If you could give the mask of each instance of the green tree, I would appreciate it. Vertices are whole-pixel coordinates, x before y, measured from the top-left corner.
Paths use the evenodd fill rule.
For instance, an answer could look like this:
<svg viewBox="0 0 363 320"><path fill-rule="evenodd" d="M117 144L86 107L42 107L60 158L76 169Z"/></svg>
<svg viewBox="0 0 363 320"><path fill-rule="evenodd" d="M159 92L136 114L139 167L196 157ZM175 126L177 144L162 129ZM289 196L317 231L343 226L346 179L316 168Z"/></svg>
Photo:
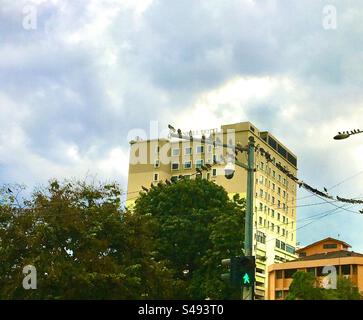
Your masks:
<svg viewBox="0 0 363 320"><path fill-rule="evenodd" d="M315 277L312 273L303 272L299 271L293 275L293 280L289 288L289 292L285 300L319 300L323 299L322 290L318 287L318 283Z"/></svg>
<svg viewBox="0 0 363 320"><path fill-rule="evenodd" d="M134 215L121 209L121 190L117 184L90 185L83 182L66 182L61 184L57 181L51 181L48 187L35 191L29 199L20 202L14 190L3 188L1 194L0 217L0 299L131 299L166 298L170 295L171 277L163 263L155 260L153 236L155 225L150 215ZM22 270L25 265L34 265L37 270L38 285L36 290L24 290L21 283L24 277Z"/></svg>
<svg viewBox="0 0 363 320"><path fill-rule="evenodd" d="M362 297L357 286L354 285L351 280L343 277L338 277L337 282L337 287L336 289L324 290L323 291L324 300L358 300L362 299Z"/></svg>
<svg viewBox="0 0 363 320"><path fill-rule="evenodd" d="M324 289L319 286L319 280L312 273L300 272L295 273L293 277L293 281L290 286L288 296L287 294L286 300L358 300L363 299L357 287L348 279L341 277L337 278L337 289Z"/></svg>
<svg viewBox="0 0 363 320"><path fill-rule="evenodd" d="M203 179L182 180L174 184L169 185L161 183L142 195L135 203L134 211L135 215L151 215L155 221L156 260L164 262L173 275L173 286L174 290L170 298L179 299L204 299L208 297L214 299L222 299L228 296L228 286L221 280L220 276L223 271L221 265L221 259L228 258L233 255L242 255L244 235L245 201L237 196L230 200L227 193L222 187Z"/></svg>

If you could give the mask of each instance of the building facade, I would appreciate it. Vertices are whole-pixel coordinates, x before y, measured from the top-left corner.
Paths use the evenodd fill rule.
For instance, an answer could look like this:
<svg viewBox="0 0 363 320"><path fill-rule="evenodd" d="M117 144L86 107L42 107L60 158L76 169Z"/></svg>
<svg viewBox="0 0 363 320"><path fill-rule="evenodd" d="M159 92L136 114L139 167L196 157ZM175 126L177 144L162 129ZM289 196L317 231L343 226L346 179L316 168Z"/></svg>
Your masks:
<svg viewBox="0 0 363 320"><path fill-rule="evenodd" d="M264 299L267 295L267 266L274 263L283 262L295 259L296 235L296 183L275 165L280 165L286 169L293 175L297 176L297 159L295 155L269 132L261 131L249 122L223 125L220 129L208 132L207 139L246 146L250 137L254 137L256 143L255 164L256 170L254 188L254 254L256 258L256 280L255 295L257 299ZM229 152L226 148L216 147L210 144L172 139L146 140L136 139L131 142L129 174L128 183L127 206L131 207L143 186L147 187L165 180L177 180L181 175L185 178L195 178L196 169L208 164L212 166L209 171L204 171L200 176L224 187L231 197L237 193L242 197L246 197L247 181L247 173L245 169L235 166L235 173L233 178L229 180L225 178L224 173ZM238 161L246 163L246 153L238 154ZM267 161L265 156L260 152L261 148L271 155L271 161Z"/></svg>
<svg viewBox="0 0 363 320"><path fill-rule="evenodd" d="M317 277L320 282L327 276L327 272L323 272L325 267L332 268L333 266L337 276L341 276L349 278L358 288L360 292L363 292L363 254L349 251L350 245L342 241L331 238L326 238L300 249L296 251L299 256L296 260L284 263L274 264L268 267L268 294L267 298L271 300L282 300L286 298L291 284L293 275L298 271L311 272Z"/></svg>

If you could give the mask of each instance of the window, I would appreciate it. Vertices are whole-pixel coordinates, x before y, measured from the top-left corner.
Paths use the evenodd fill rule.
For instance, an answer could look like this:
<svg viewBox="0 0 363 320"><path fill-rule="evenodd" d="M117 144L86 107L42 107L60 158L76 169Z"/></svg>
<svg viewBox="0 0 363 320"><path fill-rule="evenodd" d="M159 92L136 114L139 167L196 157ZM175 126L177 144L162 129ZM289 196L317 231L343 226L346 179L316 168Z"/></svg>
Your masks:
<svg viewBox="0 0 363 320"><path fill-rule="evenodd" d="M316 268L307 268L307 272L310 273L312 273L315 277L316 272Z"/></svg>
<svg viewBox="0 0 363 320"><path fill-rule="evenodd" d="M196 163L196 168L201 168L202 165L203 167L204 161L202 160L197 160Z"/></svg>
<svg viewBox="0 0 363 320"><path fill-rule="evenodd" d="M283 277L283 271L281 270L277 270L276 273L276 279L282 279Z"/></svg>
<svg viewBox="0 0 363 320"><path fill-rule="evenodd" d="M260 202L259 211L263 211L263 204L261 203Z"/></svg>
<svg viewBox="0 0 363 320"><path fill-rule="evenodd" d="M277 231L278 235L280 232L280 228L281 227L277 226Z"/></svg>
<svg viewBox="0 0 363 320"><path fill-rule="evenodd" d="M256 234L255 238L256 236L256 241L264 244L266 239L266 238L265 234L259 231L258 230Z"/></svg>
<svg viewBox="0 0 363 320"><path fill-rule="evenodd" d="M260 189L260 197L263 197L263 191L264 190Z"/></svg>
<svg viewBox="0 0 363 320"><path fill-rule="evenodd" d="M217 176L217 169L213 168L215 169L212 169L212 175L213 177Z"/></svg>
<svg viewBox="0 0 363 320"><path fill-rule="evenodd" d="M276 247L279 248L280 248L280 242L281 244L280 240L276 239Z"/></svg>
<svg viewBox="0 0 363 320"><path fill-rule="evenodd" d="M279 196L281 193L281 189L282 188L278 187L278 192L277 192Z"/></svg>
<svg viewBox="0 0 363 320"><path fill-rule="evenodd" d="M261 162L261 170L264 170L264 164L265 163Z"/></svg>
<svg viewBox="0 0 363 320"><path fill-rule="evenodd" d="M271 231L274 231L274 223L271 223Z"/></svg>
<svg viewBox="0 0 363 320"><path fill-rule="evenodd" d="M282 207L281 206L281 202L282 201L278 200L278 208Z"/></svg>
<svg viewBox="0 0 363 320"><path fill-rule="evenodd" d="M287 244L286 245L286 252L293 254L295 254L295 248Z"/></svg>
<svg viewBox="0 0 363 320"><path fill-rule="evenodd" d="M286 192L284 190L283 192L283 198L287 197L286 196Z"/></svg>
<svg viewBox="0 0 363 320"><path fill-rule="evenodd" d="M275 197L272 197L272 203L275 204Z"/></svg>
<svg viewBox="0 0 363 320"><path fill-rule="evenodd" d="M272 186L272 188L275 192L275 184L273 182Z"/></svg>
<svg viewBox="0 0 363 320"><path fill-rule="evenodd" d="M280 222L280 213L277 213L277 218Z"/></svg>
<svg viewBox="0 0 363 320"><path fill-rule="evenodd" d="M159 174L158 173L154 173L153 178L153 180L154 182L159 181Z"/></svg>
<svg viewBox="0 0 363 320"><path fill-rule="evenodd" d="M210 172L207 172L206 178L208 179L206 180L210 180Z"/></svg>
<svg viewBox="0 0 363 320"><path fill-rule="evenodd" d="M278 176L278 181L281 182L281 175Z"/></svg>
<svg viewBox="0 0 363 320"><path fill-rule="evenodd" d="M172 151L172 156L179 156L179 149L177 148L173 148Z"/></svg>
<svg viewBox="0 0 363 320"><path fill-rule="evenodd" d="M175 163L177 162L173 163L172 162L171 169L174 170L179 170L179 163Z"/></svg>
<svg viewBox="0 0 363 320"><path fill-rule="evenodd" d="M285 236L285 229L282 229L282 236Z"/></svg>
<svg viewBox="0 0 363 320"><path fill-rule="evenodd" d="M341 269L342 275L350 275L350 265L341 265Z"/></svg>
<svg viewBox="0 0 363 320"><path fill-rule="evenodd" d="M191 155L192 153L192 148L190 147L186 147L185 150L185 155Z"/></svg>
<svg viewBox="0 0 363 320"><path fill-rule="evenodd" d="M283 251L284 250L286 249L285 244L285 243L281 241L281 243L280 247Z"/></svg>
<svg viewBox="0 0 363 320"><path fill-rule="evenodd" d="M272 218L274 218L275 214L275 212L272 208L271 213Z"/></svg>
<svg viewBox="0 0 363 320"><path fill-rule="evenodd" d="M323 247L325 249L336 249L337 248L337 244L324 244Z"/></svg>
<svg viewBox="0 0 363 320"><path fill-rule="evenodd" d="M256 273L265 274L265 270L258 268L256 268Z"/></svg>
<svg viewBox="0 0 363 320"><path fill-rule="evenodd" d="M272 174L275 179L276 176L276 172L274 170Z"/></svg>
<svg viewBox="0 0 363 320"><path fill-rule="evenodd" d="M204 153L204 146L197 146L196 148L196 152L197 154Z"/></svg>
<svg viewBox="0 0 363 320"><path fill-rule="evenodd" d="M293 277L293 276L297 271L297 269L288 269L286 270L285 270L284 274L286 279L289 279Z"/></svg>
<svg viewBox="0 0 363 320"><path fill-rule="evenodd" d="M154 168L159 168L160 166L160 161L159 160L155 160L154 164Z"/></svg>
<svg viewBox="0 0 363 320"><path fill-rule="evenodd" d="M213 146L212 145L208 145L208 152L211 153L212 153L213 149L212 150Z"/></svg>
<svg viewBox="0 0 363 320"><path fill-rule="evenodd" d="M259 224L262 225L262 217L259 217Z"/></svg>
<svg viewBox="0 0 363 320"><path fill-rule="evenodd" d="M192 167L192 162L191 161L187 161L185 162L184 163L184 169L191 169Z"/></svg>

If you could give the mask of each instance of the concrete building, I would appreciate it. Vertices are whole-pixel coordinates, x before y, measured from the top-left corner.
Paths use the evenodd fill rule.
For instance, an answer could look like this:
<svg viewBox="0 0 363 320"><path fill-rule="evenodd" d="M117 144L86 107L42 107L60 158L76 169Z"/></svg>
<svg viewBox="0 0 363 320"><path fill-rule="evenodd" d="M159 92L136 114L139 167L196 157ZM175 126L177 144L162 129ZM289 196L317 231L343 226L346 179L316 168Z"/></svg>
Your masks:
<svg viewBox="0 0 363 320"><path fill-rule="evenodd" d="M298 250L297 251L299 258L293 261L278 264L274 264L268 267L268 294L267 298L271 300L282 300L287 296L294 273L298 271L311 272L321 281L327 275L323 271L324 267L329 267L334 266L337 275L349 278L358 288L360 292L363 292L363 254L349 251L350 245L340 240L330 238L326 238Z"/></svg>
<svg viewBox="0 0 363 320"><path fill-rule="evenodd" d="M256 285L255 289L256 299L264 299L267 294L267 266L277 262L283 262L295 259L296 235L296 183L275 166L279 164L284 167L297 177L297 158L292 152L270 133L266 131L261 131L249 122L224 125L219 129L210 130L203 132L206 138L225 143L238 143L246 147L249 137L253 136L256 142L257 150L261 148L269 152L272 158L272 162L267 162L265 156L256 151L255 162L256 169L254 191L254 254L256 258ZM195 169L206 164L214 165L210 171L202 173L202 177L224 187L230 196L237 193L245 198L247 185L247 174L245 169L236 166L234 178L229 180L224 177L225 160L228 152L225 148L219 148L195 142L187 142L176 139L142 140L137 138L131 142L127 205L131 207L143 186L147 187L160 181L171 180L177 180L180 175L186 178L194 178ZM240 154L237 160L246 163L246 154Z"/></svg>

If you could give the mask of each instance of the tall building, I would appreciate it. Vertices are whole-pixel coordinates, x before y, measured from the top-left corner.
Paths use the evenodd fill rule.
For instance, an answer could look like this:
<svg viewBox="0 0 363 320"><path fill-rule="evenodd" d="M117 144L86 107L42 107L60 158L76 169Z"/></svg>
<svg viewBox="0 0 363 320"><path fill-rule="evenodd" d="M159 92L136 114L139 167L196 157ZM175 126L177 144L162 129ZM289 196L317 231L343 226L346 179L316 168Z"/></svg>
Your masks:
<svg viewBox="0 0 363 320"><path fill-rule="evenodd" d="M273 265L269 266L269 278L268 299L273 300L283 300L288 294L290 286L293 280L292 277L297 271L310 272L314 274L322 285L323 280L333 269L335 275L345 277L351 280L353 284L357 286L359 291L363 293L363 254L349 251L350 245L340 240L332 238L326 238L298 250L297 251L299 258L293 261ZM324 267L327 268L324 272Z"/></svg>
<svg viewBox="0 0 363 320"><path fill-rule="evenodd" d="M267 295L267 266L274 263L288 261L296 258L295 252L296 242L296 183L279 168L283 167L289 171L293 176L297 176L297 158L292 152L270 133L266 131L261 131L248 121L234 124L224 125L219 129L207 130L201 133L207 139L246 146L251 136L256 140L255 166L256 170L254 188L254 245L253 252L256 257L256 278L255 295L256 299L264 299ZM201 177L224 187L231 197L237 193L242 197L246 197L247 181L247 173L245 169L235 166L235 173L233 179L225 179L224 170L228 161L229 149L193 141L193 142L176 139L143 140L137 138L130 142L131 147L128 186L127 205L131 207L143 186L148 187L152 184L167 180L176 180L181 176L188 178L195 178L196 169L206 164L212 165L211 169L202 173ZM260 152L261 148L270 154L272 161L267 161L265 156ZM238 160L245 163L247 158L246 153L238 154Z"/></svg>

